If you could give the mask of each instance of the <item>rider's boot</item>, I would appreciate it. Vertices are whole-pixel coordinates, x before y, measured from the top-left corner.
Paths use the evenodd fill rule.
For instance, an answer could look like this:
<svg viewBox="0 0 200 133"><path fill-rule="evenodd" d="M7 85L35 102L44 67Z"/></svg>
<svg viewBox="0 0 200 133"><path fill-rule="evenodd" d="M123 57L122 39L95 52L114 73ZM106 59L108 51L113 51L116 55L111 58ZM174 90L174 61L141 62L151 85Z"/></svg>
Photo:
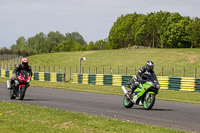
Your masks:
<svg viewBox="0 0 200 133"><path fill-rule="evenodd" d="M134 95L134 90L136 90L132 88L129 92L128 94L131 99L133 99Z"/></svg>
<svg viewBox="0 0 200 133"><path fill-rule="evenodd" d="M129 92L129 96L132 100L135 95L135 93L134 92L137 87L136 85L132 85L131 91Z"/></svg>
<svg viewBox="0 0 200 133"><path fill-rule="evenodd" d="M132 99L133 98L132 94L133 94L131 89L128 93L129 98Z"/></svg>

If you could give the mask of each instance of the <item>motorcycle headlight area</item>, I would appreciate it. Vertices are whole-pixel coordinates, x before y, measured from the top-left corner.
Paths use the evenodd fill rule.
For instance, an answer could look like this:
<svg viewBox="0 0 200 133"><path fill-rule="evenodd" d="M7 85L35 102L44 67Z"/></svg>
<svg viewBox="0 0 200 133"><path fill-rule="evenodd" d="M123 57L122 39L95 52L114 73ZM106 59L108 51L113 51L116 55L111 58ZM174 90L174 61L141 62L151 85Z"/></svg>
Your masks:
<svg viewBox="0 0 200 133"><path fill-rule="evenodd" d="M152 82L147 82L153 87L154 87L154 83Z"/></svg>
<svg viewBox="0 0 200 133"><path fill-rule="evenodd" d="M20 83L16 80L15 79L15 84L18 85Z"/></svg>
<svg viewBox="0 0 200 133"><path fill-rule="evenodd" d="M159 89L160 87L160 85L152 82L147 82L154 88Z"/></svg>
<svg viewBox="0 0 200 133"><path fill-rule="evenodd" d="M157 83L156 88L159 89L160 87L159 83L158 85Z"/></svg>

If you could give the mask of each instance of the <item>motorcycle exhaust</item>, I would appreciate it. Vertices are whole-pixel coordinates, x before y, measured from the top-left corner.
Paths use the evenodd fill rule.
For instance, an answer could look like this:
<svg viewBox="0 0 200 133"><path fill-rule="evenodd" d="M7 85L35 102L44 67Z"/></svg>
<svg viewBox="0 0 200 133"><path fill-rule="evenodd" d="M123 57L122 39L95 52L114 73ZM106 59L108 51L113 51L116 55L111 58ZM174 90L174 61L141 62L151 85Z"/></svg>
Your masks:
<svg viewBox="0 0 200 133"><path fill-rule="evenodd" d="M128 96L128 92L125 87L126 86L122 86L121 88L124 94L134 103L136 103L136 99L130 98L129 94Z"/></svg>
<svg viewBox="0 0 200 133"><path fill-rule="evenodd" d="M128 94L128 92L125 87L126 86L122 86L121 88L124 94Z"/></svg>
<svg viewBox="0 0 200 133"><path fill-rule="evenodd" d="M11 84L10 80L7 80L7 89L11 89Z"/></svg>

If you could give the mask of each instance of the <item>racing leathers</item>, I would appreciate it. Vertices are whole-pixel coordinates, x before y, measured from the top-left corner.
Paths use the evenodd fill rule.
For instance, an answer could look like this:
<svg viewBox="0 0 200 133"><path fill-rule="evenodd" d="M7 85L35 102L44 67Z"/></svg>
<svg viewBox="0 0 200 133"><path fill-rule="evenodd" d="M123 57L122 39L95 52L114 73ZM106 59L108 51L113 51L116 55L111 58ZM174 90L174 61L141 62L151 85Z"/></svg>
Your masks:
<svg viewBox="0 0 200 133"><path fill-rule="evenodd" d="M138 71L138 73L135 78L129 81L128 83L128 87L131 88L131 93L133 93L135 89L139 86L139 83L145 83L146 81L143 76L144 73L148 73L152 74L155 72L152 70L148 71L146 64L145 66L141 67Z"/></svg>
<svg viewBox="0 0 200 133"><path fill-rule="evenodd" d="M27 66L23 66L23 64L18 64L14 70L13 71L13 75L11 79L11 87L15 86L14 85L14 81L19 75L20 70L24 70L28 72L29 74L30 80L32 76L32 70L30 66L29 65Z"/></svg>

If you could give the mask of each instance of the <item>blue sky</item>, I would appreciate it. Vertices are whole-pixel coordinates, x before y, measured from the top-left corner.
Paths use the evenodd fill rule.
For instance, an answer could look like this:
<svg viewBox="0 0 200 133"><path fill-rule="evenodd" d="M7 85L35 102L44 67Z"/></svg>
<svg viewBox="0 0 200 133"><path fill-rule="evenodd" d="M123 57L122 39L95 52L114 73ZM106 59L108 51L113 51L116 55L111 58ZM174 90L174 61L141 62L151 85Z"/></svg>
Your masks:
<svg viewBox="0 0 200 133"><path fill-rule="evenodd" d="M63 34L68 33L75 32L79 32L84 38L86 42L99 40L107 38L110 30L113 24L119 16L135 12L139 13L146 14L150 12L164 11L175 12L179 12L183 16L200 17L200 0L0 0L0 47L9 47L13 44L15 44L18 37L23 36L27 39L27 38L31 37L40 32L47 34L51 31L58 31Z"/></svg>

